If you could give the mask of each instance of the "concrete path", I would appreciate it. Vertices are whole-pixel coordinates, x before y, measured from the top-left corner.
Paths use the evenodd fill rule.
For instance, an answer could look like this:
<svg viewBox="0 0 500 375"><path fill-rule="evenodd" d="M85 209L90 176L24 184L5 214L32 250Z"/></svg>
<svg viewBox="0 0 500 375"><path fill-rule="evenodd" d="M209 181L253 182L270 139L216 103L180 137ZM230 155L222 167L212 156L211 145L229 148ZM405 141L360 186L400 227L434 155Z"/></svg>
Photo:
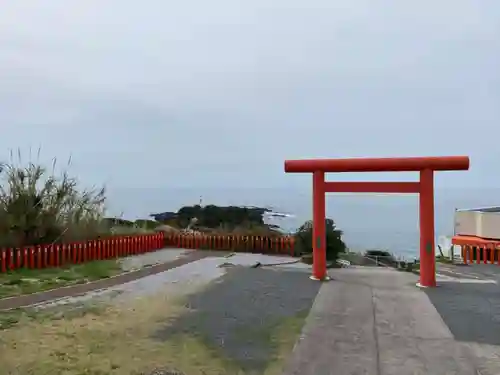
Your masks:
<svg viewBox="0 0 500 375"><path fill-rule="evenodd" d="M415 287L417 276L388 269L354 268L329 272L335 281L323 284L307 319L302 334L286 366L284 375L362 375L413 375L417 374L500 375L500 346L482 342L458 341L433 304L425 291ZM449 288L450 282L446 285L432 290L432 298L441 299L450 293ZM473 315L461 315L462 325L467 326ZM452 304L455 299L449 295L448 305ZM455 288L460 288L465 284L455 283ZM476 288L493 286L475 284ZM487 328L489 322L483 320L482 324ZM453 310L449 309L448 314L453 315Z"/></svg>

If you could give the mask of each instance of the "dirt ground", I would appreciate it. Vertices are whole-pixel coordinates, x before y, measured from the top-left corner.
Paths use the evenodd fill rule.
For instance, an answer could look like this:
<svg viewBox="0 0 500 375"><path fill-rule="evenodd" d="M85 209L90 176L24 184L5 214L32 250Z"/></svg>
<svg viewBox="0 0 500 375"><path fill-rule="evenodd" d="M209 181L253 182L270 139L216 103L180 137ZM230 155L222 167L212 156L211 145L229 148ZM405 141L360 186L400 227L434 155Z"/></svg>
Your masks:
<svg viewBox="0 0 500 375"><path fill-rule="evenodd" d="M193 295L201 295L214 285L204 285L185 291L183 297L168 292L135 299L117 299L113 303L103 302L53 308L42 311L19 310L0 314L0 326L4 328L0 333L0 362L2 366L2 374L17 375L40 375L50 374L73 375L149 375L156 369L177 370L187 375L248 375L257 373L236 361L216 342L207 340L195 330L174 330L168 335L168 327L191 316L195 319L200 318L189 301ZM266 368L258 373L265 375L277 375L281 373L285 358L290 353L301 330L311 302L306 309L301 309L284 317L275 324L267 325L267 332L257 332L261 345L273 347L272 356L266 363ZM210 326L225 319L223 306L217 313L211 313L210 317L214 322L204 322ZM247 295L246 309L256 306L254 298L249 300ZM242 301L232 301L243 309ZM157 339L159 330L163 332L161 340ZM248 281L242 279L241 288ZM248 337L255 338L255 332ZM194 328L197 324L189 324ZM227 281L234 284L234 280Z"/></svg>

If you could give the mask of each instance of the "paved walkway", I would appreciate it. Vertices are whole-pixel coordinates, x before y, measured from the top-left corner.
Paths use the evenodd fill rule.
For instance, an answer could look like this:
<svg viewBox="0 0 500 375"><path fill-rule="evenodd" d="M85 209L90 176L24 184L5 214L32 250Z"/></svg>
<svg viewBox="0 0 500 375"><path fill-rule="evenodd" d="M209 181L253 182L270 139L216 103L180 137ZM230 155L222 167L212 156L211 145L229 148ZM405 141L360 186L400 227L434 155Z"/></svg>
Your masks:
<svg viewBox="0 0 500 375"><path fill-rule="evenodd" d="M323 284L307 319L302 334L287 364L284 375L362 375L413 375L417 374L500 375L500 346L478 341L458 341L433 304L431 299L441 300L448 295L448 314L460 320L463 326L469 325L467 319L482 318L477 315L464 314L460 318L453 309L453 303L457 301L459 291L452 292L448 283L431 291L430 299L426 291L415 288L416 275L385 269L356 268L331 271L334 281ZM496 329L483 317L482 325L487 329ZM453 288L460 288L466 284L456 283ZM475 288L492 286L475 284ZM466 304L461 310L467 310ZM500 336L500 328L496 333Z"/></svg>

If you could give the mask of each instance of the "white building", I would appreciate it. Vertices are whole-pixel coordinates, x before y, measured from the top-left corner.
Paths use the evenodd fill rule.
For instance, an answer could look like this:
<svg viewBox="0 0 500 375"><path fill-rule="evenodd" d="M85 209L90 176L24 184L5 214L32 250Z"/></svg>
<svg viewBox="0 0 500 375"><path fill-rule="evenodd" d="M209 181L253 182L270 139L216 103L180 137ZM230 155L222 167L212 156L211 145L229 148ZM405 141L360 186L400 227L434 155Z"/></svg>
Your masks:
<svg viewBox="0 0 500 375"><path fill-rule="evenodd" d="M462 209L458 209L455 211L454 222L454 234L462 236L472 236L487 239L500 240L500 207L483 207L485 208Z"/></svg>

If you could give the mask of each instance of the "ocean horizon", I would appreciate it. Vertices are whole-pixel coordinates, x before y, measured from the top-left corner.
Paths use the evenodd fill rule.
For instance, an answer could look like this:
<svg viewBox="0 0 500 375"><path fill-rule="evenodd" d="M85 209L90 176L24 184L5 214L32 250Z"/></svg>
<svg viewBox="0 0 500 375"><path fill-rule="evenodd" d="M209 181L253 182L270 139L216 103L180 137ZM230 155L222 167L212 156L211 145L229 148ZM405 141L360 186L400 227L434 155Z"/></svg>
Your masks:
<svg viewBox="0 0 500 375"><path fill-rule="evenodd" d="M304 222L312 218L312 197L310 189L272 188L211 188L114 188L108 190L108 214L115 216L121 216L128 219L147 218L150 213L166 211L177 211L181 206L197 204L202 198L202 204L231 205L251 205L267 207L275 211L293 215L293 217L272 219L272 223L278 225L285 231L294 231ZM384 249L406 258L418 257L419 237L418 195L386 194L328 194L326 200L326 216L332 218L344 233L343 238L350 249L357 251L369 249ZM453 235L455 209L493 206L500 205L500 188L437 188L435 192L435 226L436 242L440 236L449 236Z"/></svg>

